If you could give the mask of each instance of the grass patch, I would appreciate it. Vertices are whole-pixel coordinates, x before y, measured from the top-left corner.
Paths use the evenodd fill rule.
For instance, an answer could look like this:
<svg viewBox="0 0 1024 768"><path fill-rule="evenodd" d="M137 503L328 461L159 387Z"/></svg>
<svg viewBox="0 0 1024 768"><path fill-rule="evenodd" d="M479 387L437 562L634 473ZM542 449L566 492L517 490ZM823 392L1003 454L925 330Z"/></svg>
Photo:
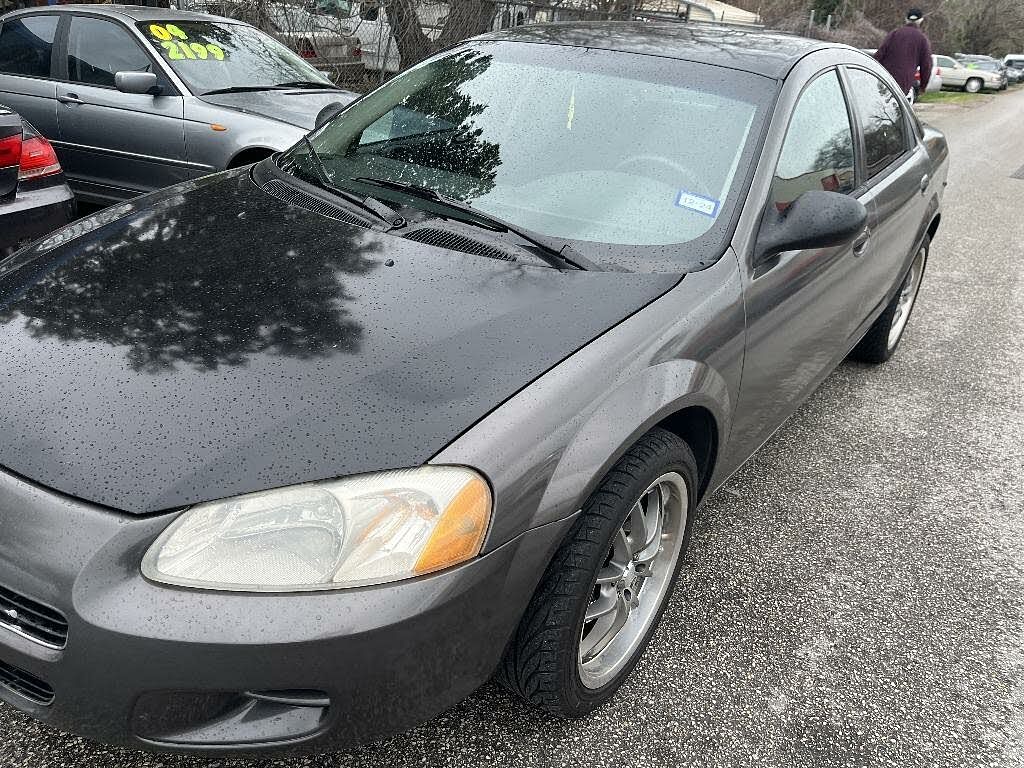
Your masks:
<svg viewBox="0 0 1024 768"><path fill-rule="evenodd" d="M979 94L974 94L958 91L936 91L923 94L919 97L918 102L924 104L937 103L960 104L970 102L976 98Z"/></svg>

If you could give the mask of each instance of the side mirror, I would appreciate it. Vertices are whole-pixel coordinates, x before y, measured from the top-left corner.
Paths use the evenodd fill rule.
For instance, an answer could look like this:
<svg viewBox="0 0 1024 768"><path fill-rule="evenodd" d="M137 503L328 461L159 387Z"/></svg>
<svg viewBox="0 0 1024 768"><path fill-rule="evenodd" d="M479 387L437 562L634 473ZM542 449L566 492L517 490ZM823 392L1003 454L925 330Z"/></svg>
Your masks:
<svg viewBox="0 0 1024 768"><path fill-rule="evenodd" d="M123 71L115 73L115 84L117 89L122 92L132 94L141 94L159 95L160 89L156 73L146 72Z"/></svg>
<svg viewBox="0 0 1024 768"><path fill-rule="evenodd" d="M317 129L329 122L341 112L347 106L339 102L334 102L322 108L315 118L315 124L314 129Z"/></svg>
<svg viewBox="0 0 1024 768"><path fill-rule="evenodd" d="M803 193L781 213L774 208L770 208L763 219L756 243L754 262L755 266L784 251L840 246L851 241L864 230L867 220L867 211L864 205L850 196L834 192L812 190Z"/></svg>

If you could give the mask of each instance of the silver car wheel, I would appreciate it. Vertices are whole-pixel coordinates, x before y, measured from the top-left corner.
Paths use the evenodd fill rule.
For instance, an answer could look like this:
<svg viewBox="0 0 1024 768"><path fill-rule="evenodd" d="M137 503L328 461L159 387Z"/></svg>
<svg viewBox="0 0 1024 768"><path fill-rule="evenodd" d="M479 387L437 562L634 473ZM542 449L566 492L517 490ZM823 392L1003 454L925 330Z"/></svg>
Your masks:
<svg viewBox="0 0 1024 768"><path fill-rule="evenodd" d="M965 85L965 90L969 93L977 93L981 91L983 87L983 83L980 79L974 78L970 78Z"/></svg>
<svg viewBox="0 0 1024 768"><path fill-rule="evenodd" d="M578 664L581 681L587 688L596 689L610 682L630 660L639 648L667 595L682 548L689 505L689 496L685 481L678 473L670 472L656 479L634 504L624 522L616 533L606 561L598 575L592 598L587 608L579 646Z"/></svg>
<svg viewBox="0 0 1024 768"><path fill-rule="evenodd" d="M907 324L912 309L923 277L926 255L926 250L923 246L917 254L901 288L897 301L896 309L891 322L887 343L890 350L894 349L901 337Z"/></svg>

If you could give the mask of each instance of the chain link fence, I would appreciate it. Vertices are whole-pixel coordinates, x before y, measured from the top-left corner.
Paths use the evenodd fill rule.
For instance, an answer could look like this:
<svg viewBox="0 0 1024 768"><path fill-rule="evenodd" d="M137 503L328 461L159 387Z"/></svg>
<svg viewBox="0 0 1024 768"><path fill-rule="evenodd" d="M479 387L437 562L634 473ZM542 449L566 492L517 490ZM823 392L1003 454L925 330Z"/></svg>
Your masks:
<svg viewBox="0 0 1024 768"><path fill-rule="evenodd" d="M278 39L345 88L363 93L436 51L476 34L528 24L589 20L663 20L758 25L758 15L713 0L697 3L673 0L573 0L565 2L541 3L503 0L173 0L176 8L211 13L249 22Z"/></svg>
<svg viewBox="0 0 1024 768"><path fill-rule="evenodd" d="M548 0L541 2L507 0L131 0L136 4L209 13L245 21L272 35L326 74L342 87L362 93L435 52L479 33L529 24L593 20L669 20L679 22L707 22L759 26L760 16L717 0ZM51 4L62 0L0 0L0 14L18 8Z"/></svg>

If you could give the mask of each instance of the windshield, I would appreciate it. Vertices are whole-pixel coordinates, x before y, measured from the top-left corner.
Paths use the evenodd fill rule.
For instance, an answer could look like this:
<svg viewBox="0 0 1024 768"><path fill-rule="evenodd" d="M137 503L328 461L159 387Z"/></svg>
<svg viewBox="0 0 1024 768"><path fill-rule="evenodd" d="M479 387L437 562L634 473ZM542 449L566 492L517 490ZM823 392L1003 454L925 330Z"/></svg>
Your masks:
<svg viewBox="0 0 1024 768"><path fill-rule="evenodd" d="M602 251L694 242L728 218L748 166L752 137L761 131L765 103L774 95L774 82L747 73L664 58L598 50L520 43L480 43L419 65L361 100L310 138L331 185L368 192L356 179L366 177L413 184L471 204L476 209L549 237L610 246ZM316 162L303 142L289 151L284 167ZM376 187L371 193L378 197L393 194Z"/></svg>
<svg viewBox="0 0 1024 768"><path fill-rule="evenodd" d="M145 22L138 25L165 61L195 94L227 88L272 86L299 81L309 81L331 85L329 80L299 56L269 36L248 25L209 21L180 21L169 22Z"/></svg>

